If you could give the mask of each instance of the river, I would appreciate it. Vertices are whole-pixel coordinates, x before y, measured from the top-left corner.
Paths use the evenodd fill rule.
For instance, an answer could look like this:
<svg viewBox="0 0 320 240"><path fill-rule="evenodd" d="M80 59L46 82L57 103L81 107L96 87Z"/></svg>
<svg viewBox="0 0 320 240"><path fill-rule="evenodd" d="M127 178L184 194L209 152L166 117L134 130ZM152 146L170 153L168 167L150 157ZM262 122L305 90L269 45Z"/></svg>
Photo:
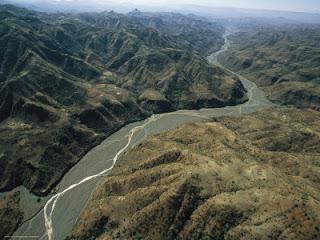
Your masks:
<svg viewBox="0 0 320 240"><path fill-rule="evenodd" d="M193 110L182 110L170 113L154 115L145 120L127 125L106 139L98 146L89 151L84 158L69 171L60 182L57 188L57 194L46 197L38 205L38 212L28 220L24 222L14 234L12 239L26 239L27 237L37 239L60 240L64 239L69 235L76 223L90 196L103 176L105 176L113 167L119 156L145 139L148 135L160 133L164 132L186 123L206 121L214 117L233 115L238 115L250 113L272 106L263 93L254 83L221 65L218 61L218 56L228 49L230 45L228 38L228 34L224 34L225 43L221 50L209 56L208 61L221 67L239 78L248 92L247 94L249 99L246 103L239 105L220 108ZM23 198L21 205L27 207L29 199L33 196Z"/></svg>

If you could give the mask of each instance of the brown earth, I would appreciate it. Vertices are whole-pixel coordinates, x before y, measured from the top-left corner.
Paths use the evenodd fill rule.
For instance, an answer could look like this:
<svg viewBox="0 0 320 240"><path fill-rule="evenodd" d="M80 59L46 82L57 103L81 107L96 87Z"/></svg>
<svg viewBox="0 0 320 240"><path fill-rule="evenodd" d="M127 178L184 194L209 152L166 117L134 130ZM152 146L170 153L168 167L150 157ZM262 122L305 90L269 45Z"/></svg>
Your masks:
<svg viewBox="0 0 320 240"><path fill-rule="evenodd" d="M263 89L269 99L276 103L284 105L292 105L301 108L311 108L320 111L320 67L319 63L320 57L320 28L314 25L306 26L293 26L289 25L280 27L261 26L253 30L236 33L230 37L232 43L230 48L220 59L223 64L246 77Z"/></svg>
<svg viewBox="0 0 320 240"><path fill-rule="evenodd" d="M0 9L0 185L0 191L9 191L22 184L35 195L48 195L68 170L78 162L85 153L112 133L128 123L146 118L153 113L164 112L185 108L218 107L237 104L246 101L246 92L239 80L217 67L211 66L203 56L190 47L189 38L184 39L186 28L178 37L164 30L179 24L166 16L157 16L157 18L166 18L161 31L147 26L154 17L125 15L112 12L77 14L49 14L36 12L1 4ZM213 43L215 39L221 39L222 26L181 16L184 20L178 25L189 26L190 21L195 23L190 30L194 30L201 26L205 29L211 29L208 41ZM221 41L217 41L215 48L220 46Z"/></svg>
<svg viewBox="0 0 320 240"><path fill-rule="evenodd" d="M301 110L285 108L277 108L239 117L225 117L214 119L209 122L185 125L166 133L149 137L138 146L126 153L118 162L110 175L104 179L90 199L70 238L75 239L224 239L320 239L320 146L320 113L312 110Z"/></svg>

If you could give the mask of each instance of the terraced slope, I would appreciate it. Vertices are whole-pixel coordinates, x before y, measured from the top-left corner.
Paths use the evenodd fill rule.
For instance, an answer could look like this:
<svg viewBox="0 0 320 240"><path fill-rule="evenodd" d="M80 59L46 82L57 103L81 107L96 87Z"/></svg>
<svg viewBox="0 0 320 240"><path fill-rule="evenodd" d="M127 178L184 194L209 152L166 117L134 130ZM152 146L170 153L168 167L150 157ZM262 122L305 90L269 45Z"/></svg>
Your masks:
<svg viewBox="0 0 320 240"><path fill-rule="evenodd" d="M319 239L320 209L319 183L320 173L318 167L320 160L320 150L318 144L320 140L320 115L317 111L278 108L238 117L224 117L215 119L209 122L185 125L166 133L150 137L124 155L117 163L110 176L106 177L92 196L70 239L236 239Z"/></svg>
<svg viewBox="0 0 320 240"><path fill-rule="evenodd" d="M186 40L137 24L131 26L125 24L119 29L105 27L85 21L80 15L67 14L66 16L31 12L14 7L0 6L0 19L0 146L0 190L5 191L10 190L20 185L24 185L35 194L42 195L48 194L70 168L90 149L99 143L107 136L129 122L141 119L155 112L165 112L183 108L219 107L237 104L246 100L245 90L240 82L231 75L216 67L209 65L206 59L195 51L185 46ZM102 14L101 21L113 21L113 17L109 18ZM127 16L107 13L112 16L127 18Z"/></svg>
<svg viewBox="0 0 320 240"><path fill-rule="evenodd" d="M231 38L233 44L231 48L221 60L226 65L236 71L238 71L263 88L270 100L274 102L286 105L294 105L302 108L306 107L320 110L320 67L319 63L320 59L320 30L318 26L292 27L288 26L279 28L273 27L264 28L235 34Z"/></svg>

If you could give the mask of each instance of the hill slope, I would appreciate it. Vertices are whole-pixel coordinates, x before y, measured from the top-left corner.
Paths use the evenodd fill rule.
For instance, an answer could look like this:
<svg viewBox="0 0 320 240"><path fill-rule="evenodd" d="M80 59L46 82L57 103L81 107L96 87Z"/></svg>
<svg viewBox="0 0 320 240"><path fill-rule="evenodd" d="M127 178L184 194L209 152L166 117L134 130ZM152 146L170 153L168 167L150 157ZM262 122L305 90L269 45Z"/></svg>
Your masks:
<svg viewBox="0 0 320 240"><path fill-rule="evenodd" d="M270 27L236 34L231 37L232 43L232 47L221 60L227 66L243 74L263 88L270 100L277 103L288 105L294 105L298 107L309 107L320 111L320 69L319 65L320 57L320 31L319 27L313 26L297 27L287 26L282 28Z"/></svg>
<svg viewBox="0 0 320 240"><path fill-rule="evenodd" d="M150 137L122 157L117 163L110 176L105 178L92 196L70 239L249 239L319 239L320 233L319 168L320 115L317 111L280 108L240 117L222 117L206 123L184 125L170 132Z"/></svg>
<svg viewBox="0 0 320 240"><path fill-rule="evenodd" d="M127 16L112 12L102 14L96 24L92 24L81 15L63 14L51 14L38 13L6 5L0 7L0 54L0 190L10 190L19 185L24 185L35 194L44 195L50 192L64 174L70 168L90 149L99 143L107 136L129 122L141 119L155 112L164 112L184 108L218 107L237 104L246 100L245 90L239 81L219 68L211 66L202 55L187 46L188 40L149 28L141 24L124 24L116 29L114 19L124 19L130 22ZM101 26L99 22L109 22L110 26ZM86 18L96 16L90 13Z"/></svg>

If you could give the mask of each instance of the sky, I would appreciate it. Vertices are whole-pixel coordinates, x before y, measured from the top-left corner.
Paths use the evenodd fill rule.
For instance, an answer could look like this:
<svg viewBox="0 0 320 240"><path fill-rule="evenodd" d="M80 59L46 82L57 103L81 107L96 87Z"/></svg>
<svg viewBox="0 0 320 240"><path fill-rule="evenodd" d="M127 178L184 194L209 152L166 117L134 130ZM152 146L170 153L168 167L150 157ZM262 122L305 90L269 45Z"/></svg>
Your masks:
<svg viewBox="0 0 320 240"><path fill-rule="evenodd" d="M105 5L112 4L120 4L134 6L144 6L148 7L150 6L165 7L169 8L174 6L189 5L198 5L208 7L226 7L243 8L256 9L279 10L301 12L313 12L320 13L320 0L14 0L12 1L23 3L32 3L51 2L55 3L62 2L66 2L70 4L82 3L91 4L97 3Z"/></svg>
<svg viewBox="0 0 320 240"><path fill-rule="evenodd" d="M205 6L216 7L227 7L246 8L261 9L282 10L304 12L320 12L320 0L126 0L127 2L131 2L136 4L151 5L169 5L174 4L178 5L183 4L192 4Z"/></svg>

